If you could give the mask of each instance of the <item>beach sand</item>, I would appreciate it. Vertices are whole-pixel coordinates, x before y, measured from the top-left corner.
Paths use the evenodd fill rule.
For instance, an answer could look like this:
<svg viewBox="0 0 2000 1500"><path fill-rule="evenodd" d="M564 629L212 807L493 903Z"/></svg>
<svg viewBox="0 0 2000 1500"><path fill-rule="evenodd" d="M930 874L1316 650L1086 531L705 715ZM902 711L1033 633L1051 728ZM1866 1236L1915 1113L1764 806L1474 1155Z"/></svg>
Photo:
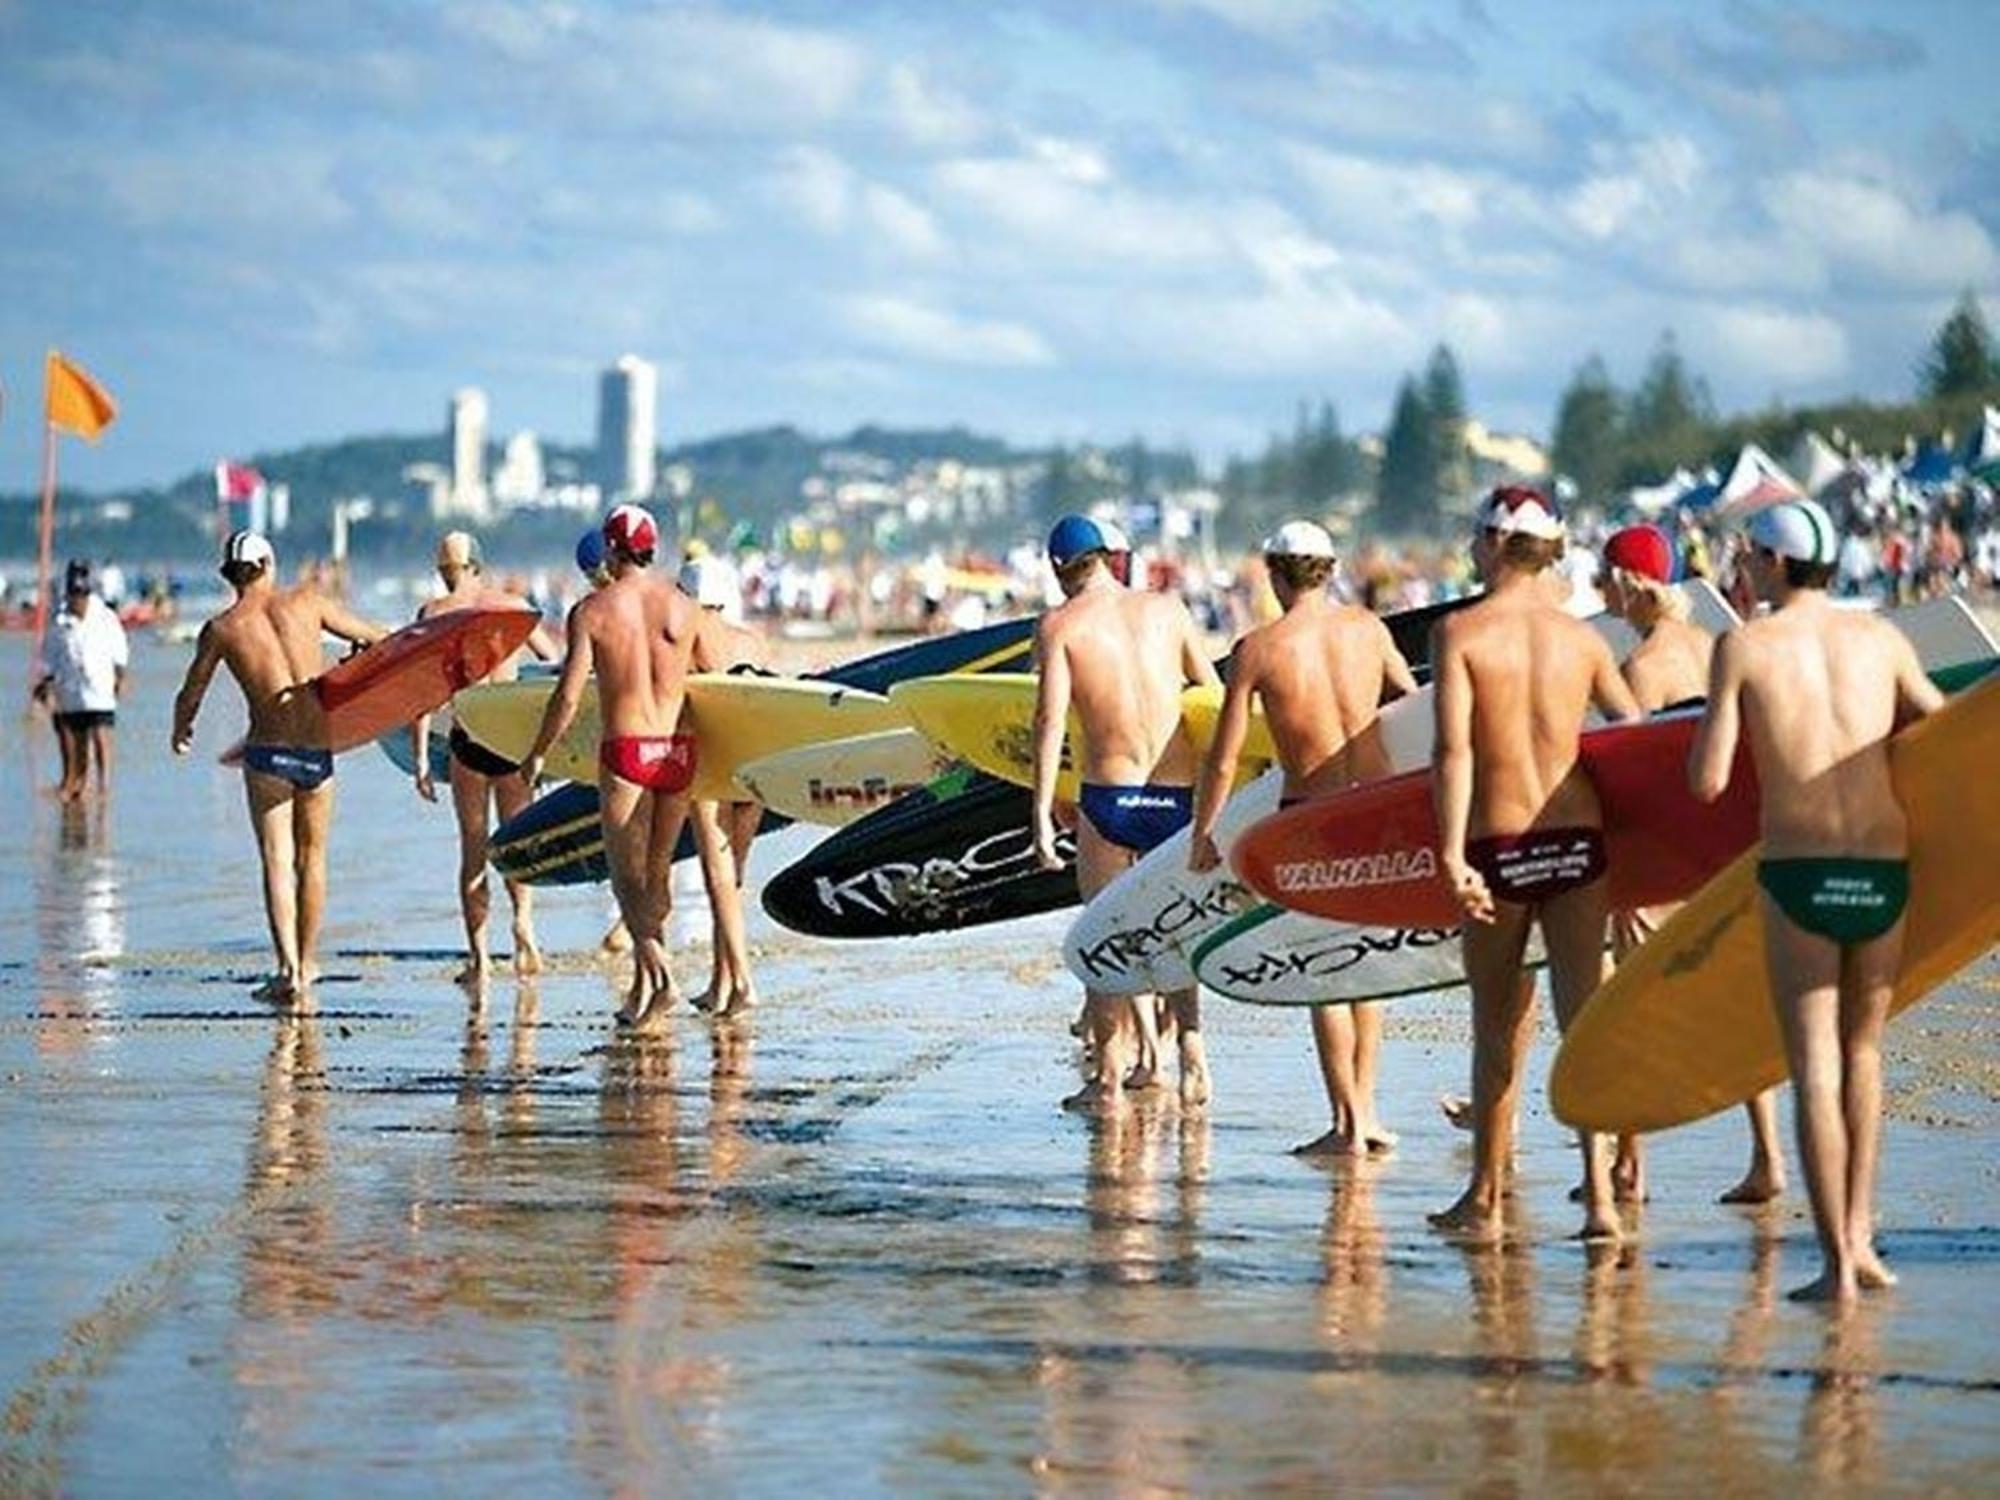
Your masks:
<svg viewBox="0 0 2000 1500"><path fill-rule="evenodd" d="M1463 994L1396 1003L1385 1050L1384 1114L1403 1146L1380 1162L1312 1165L1285 1153L1325 1127L1304 1016L1208 1003L1217 1103L1193 1117L1162 1101L1100 1123L1065 1116L1076 992L1053 955L1065 917L916 942L834 946L755 925L764 1005L719 1028L685 1011L653 1042L613 1035L614 973L589 954L609 906L601 889L542 896L543 945L563 957L537 984L501 977L476 1013L449 981L458 947L450 811L424 805L372 750L342 760L325 967L316 1015L279 1018L247 997L266 952L240 779L213 759L242 726L233 688L217 686L192 759L166 754L168 703L187 650L139 642L112 807L68 816L36 792L56 776L47 727L21 725L0 764L0 1135L0 1493L220 1489L282 1495L486 1491L1068 1493L1442 1488L1502 1492L1991 1491L2000 1466L2000 1226L2000 966L1990 957L1892 1028L1881 1244L1904 1284L1841 1320L1781 1297L1817 1269L1802 1188L1762 1211L1715 1206L1748 1154L1737 1114L1657 1139L1640 1238L1619 1252L1575 1244L1575 1149L1546 1111L1547 1013L1523 1126L1514 1243L1499 1253L1464 1251L1424 1227L1463 1183L1465 1148L1434 1102L1466 1081ZM761 847L752 873L773 871L812 837L798 830ZM707 957L697 942L679 953L682 983L699 988ZM706 924L691 892L675 930L697 940ZM0 667L25 680L24 642L11 638Z"/></svg>

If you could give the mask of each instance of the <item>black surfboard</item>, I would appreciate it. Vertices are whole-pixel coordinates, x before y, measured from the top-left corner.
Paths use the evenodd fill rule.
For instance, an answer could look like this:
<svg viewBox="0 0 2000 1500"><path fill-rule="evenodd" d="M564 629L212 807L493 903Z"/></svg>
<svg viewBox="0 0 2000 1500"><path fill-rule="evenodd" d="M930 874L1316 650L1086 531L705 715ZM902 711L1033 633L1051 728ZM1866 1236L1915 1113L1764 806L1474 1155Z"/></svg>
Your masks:
<svg viewBox="0 0 2000 1500"><path fill-rule="evenodd" d="M564 885L602 882L609 878L600 825L598 788L586 783L565 783L551 790L496 830L489 847L489 860L502 875L531 885ZM1031 648L1036 618L1022 616L979 629L926 638L867 656L810 676L875 693L906 679L957 672L1024 670ZM695 857L692 829L684 829L674 853L675 862ZM767 811L758 829L759 836L789 825L790 820Z"/></svg>
<svg viewBox="0 0 2000 1500"><path fill-rule="evenodd" d="M1072 869L1058 874L1041 870L1032 855L1032 793L1027 789L978 772L954 772L837 832L769 881L762 895L766 911L783 926L808 935L835 938L910 936L1020 918L1074 905L1080 900ZM1391 636L1421 682L1429 678L1430 627L1440 617L1472 601L1464 597L1385 616ZM1065 858L1074 859L1071 835L1060 839Z"/></svg>
<svg viewBox="0 0 2000 1500"><path fill-rule="evenodd" d="M1077 903L1073 838L1063 831L1057 845L1068 865L1060 872L1043 871L1034 857L1029 794L1019 787L964 766L837 831L764 886L764 908L777 922L799 933L830 938L875 938L959 929L1058 909Z"/></svg>

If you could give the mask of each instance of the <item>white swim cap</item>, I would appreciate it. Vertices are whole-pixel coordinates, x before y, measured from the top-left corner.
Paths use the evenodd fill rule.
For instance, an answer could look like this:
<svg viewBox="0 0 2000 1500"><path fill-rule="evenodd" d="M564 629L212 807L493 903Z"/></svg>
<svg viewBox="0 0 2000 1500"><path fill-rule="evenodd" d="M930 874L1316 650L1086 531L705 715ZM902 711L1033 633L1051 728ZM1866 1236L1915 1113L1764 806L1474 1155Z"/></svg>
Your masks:
<svg viewBox="0 0 2000 1500"><path fill-rule="evenodd" d="M275 553L269 541L259 533L245 529L233 532L225 542L223 556L224 564L243 563L269 567L275 565Z"/></svg>
<svg viewBox="0 0 2000 1500"><path fill-rule="evenodd" d="M1308 520L1295 520L1284 523L1260 544L1262 555L1333 559L1336 554L1331 536L1322 526Z"/></svg>
<svg viewBox="0 0 2000 1500"><path fill-rule="evenodd" d="M1839 533L1826 510L1815 501L1806 499L1782 502L1755 513L1749 523L1748 534L1753 543L1783 557L1813 564L1831 564L1836 561L1839 543Z"/></svg>
<svg viewBox="0 0 2000 1500"><path fill-rule="evenodd" d="M679 587L704 608L724 609L737 602L727 567L714 558L706 556L688 559L679 572Z"/></svg>

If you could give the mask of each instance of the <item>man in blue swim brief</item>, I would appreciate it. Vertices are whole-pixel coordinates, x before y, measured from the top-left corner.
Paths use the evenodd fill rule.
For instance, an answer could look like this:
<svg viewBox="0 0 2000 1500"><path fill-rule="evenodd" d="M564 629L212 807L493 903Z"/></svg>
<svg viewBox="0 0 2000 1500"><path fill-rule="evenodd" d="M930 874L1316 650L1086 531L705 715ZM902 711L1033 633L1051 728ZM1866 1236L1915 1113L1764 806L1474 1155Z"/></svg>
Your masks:
<svg viewBox="0 0 2000 1500"><path fill-rule="evenodd" d="M1036 712L1034 794L1036 855L1045 868L1056 869L1054 806L1066 724L1073 712L1082 731L1073 751L1081 782L1077 845L1077 883L1086 902L1140 856L1188 824L1196 759L1181 723L1180 693L1185 685L1217 683L1187 608L1173 595L1130 590L1119 579L1115 561L1130 548L1116 529L1082 516L1068 516L1055 525L1047 551L1066 601L1043 616L1036 636L1040 677ZM1064 1105L1085 1110L1116 1106L1127 1088L1148 1088L1158 1082L1160 1033L1154 996L1122 997L1086 990L1084 1016L1090 1057L1086 1085ZM1210 1086L1200 1028L1196 988L1163 996L1178 1036L1181 1100L1190 1107L1207 1103Z"/></svg>
<svg viewBox="0 0 2000 1500"><path fill-rule="evenodd" d="M277 1003L304 1005L316 975L316 949L325 896L325 848L333 801L333 766L325 715L309 684L322 670L321 633L366 646L387 633L309 585L278 588L275 556L268 540L252 531L238 531L227 538L220 570L236 592L233 604L205 624L174 709L172 741L176 755L190 752L196 715L217 668L226 666L241 688L248 709L249 729L243 759L249 810L263 868L263 892L277 971L256 990L258 997Z"/></svg>

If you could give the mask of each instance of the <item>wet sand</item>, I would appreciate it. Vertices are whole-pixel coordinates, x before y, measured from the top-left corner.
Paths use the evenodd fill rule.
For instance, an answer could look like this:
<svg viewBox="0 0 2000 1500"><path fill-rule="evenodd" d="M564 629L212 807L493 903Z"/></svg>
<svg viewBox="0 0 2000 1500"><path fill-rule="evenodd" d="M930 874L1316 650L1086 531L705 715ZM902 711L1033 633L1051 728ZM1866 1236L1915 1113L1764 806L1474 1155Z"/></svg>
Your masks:
<svg viewBox="0 0 2000 1500"><path fill-rule="evenodd" d="M619 1038L609 1025L615 975L589 955L608 906L601 890L542 898L543 944L564 957L537 983L499 977L479 1011L448 980L458 958L450 812L425 806L373 751L342 760L324 984L313 1016L279 1018L247 996L266 956L239 776L213 764L242 721L230 688L218 687L190 762L165 754L167 702L185 655L142 642L110 816L67 816L34 792L56 775L46 727L9 737L0 770L0 1076L0 1493L214 1488L276 1494L482 1490L981 1493L1373 1488L1516 1491L1988 1491L2000 1470L2000 1358L1990 1306L2000 1286L2000 965L1991 957L1893 1028L1881 1243L1904 1285L1844 1320L1782 1300L1817 1268L1801 1189L1761 1211L1715 1206L1747 1155L1735 1115L1658 1139L1637 1243L1606 1254L1573 1243L1575 1152L1542 1100L1548 1020L1524 1123L1513 1244L1498 1254L1461 1250L1423 1225L1462 1185L1466 1153L1434 1103L1466 1075L1463 997L1398 1002L1385 1049L1384 1112L1403 1147L1384 1162L1306 1163L1285 1152L1325 1128L1304 1016L1208 1005L1216 1105L1194 1117L1163 1101L1098 1123L1064 1116L1075 992L1052 955L1062 918L922 942L833 947L756 926L764 1004L747 1020L715 1027L683 1009L660 1040ZM758 854L766 873L804 845L800 832ZM706 952L681 951L682 983L699 988ZM18 637L0 651L0 672L24 673Z"/></svg>

